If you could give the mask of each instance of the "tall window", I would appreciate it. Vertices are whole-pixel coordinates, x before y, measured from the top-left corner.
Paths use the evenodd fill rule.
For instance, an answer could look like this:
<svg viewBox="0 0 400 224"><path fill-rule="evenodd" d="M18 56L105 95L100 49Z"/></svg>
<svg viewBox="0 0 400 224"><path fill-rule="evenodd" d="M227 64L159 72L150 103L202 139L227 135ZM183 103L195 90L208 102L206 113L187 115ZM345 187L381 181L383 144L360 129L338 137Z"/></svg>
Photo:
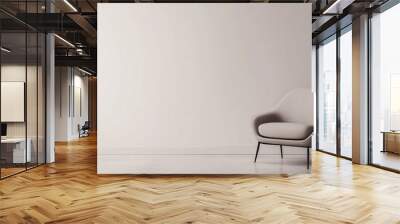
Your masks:
<svg viewBox="0 0 400 224"><path fill-rule="evenodd" d="M393 130L400 130L400 73L393 73L391 74L390 75L390 121L390 129Z"/></svg>
<svg viewBox="0 0 400 224"><path fill-rule="evenodd" d="M336 153L336 77L337 73L336 68L336 37L334 36L325 42L319 45L318 52L318 122L318 144L319 149L332 153Z"/></svg>
<svg viewBox="0 0 400 224"><path fill-rule="evenodd" d="M372 60L371 87L371 109L370 114L372 123L370 132L372 140L372 154L371 152L372 163L378 165L398 170L400 170L400 77L400 65L399 61L400 43L400 32L398 28L400 21L400 4L399 4L379 14L374 15L371 20L372 44L371 54Z"/></svg>
<svg viewBox="0 0 400 224"><path fill-rule="evenodd" d="M335 35L331 37L319 44L318 53L318 149L327 152L348 158L352 158L352 26L350 25L339 32L340 36Z"/></svg>
<svg viewBox="0 0 400 224"><path fill-rule="evenodd" d="M351 26L342 32L342 34L340 37L340 145L340 151L342 156L350 158L352 157L352 37Z"/></svg>

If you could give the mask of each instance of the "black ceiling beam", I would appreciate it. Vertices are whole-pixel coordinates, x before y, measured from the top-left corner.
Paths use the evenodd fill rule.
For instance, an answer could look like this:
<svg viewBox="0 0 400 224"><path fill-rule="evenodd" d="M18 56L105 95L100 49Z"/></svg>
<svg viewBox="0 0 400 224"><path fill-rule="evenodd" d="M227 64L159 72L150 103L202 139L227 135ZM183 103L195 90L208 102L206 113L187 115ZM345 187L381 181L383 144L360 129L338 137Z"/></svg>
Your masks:
<svg viewBox="0 0 400 224"><path fill-rule="evenodd" d="M314 36L312 41L314 45L318 44L327 39L333 35L335 35L338 30L341 30L348 26L352 24L353 15L349 14L340 19L334 19L334 22L329 24L331 25L330 26L326 28L321 32Z"/></svg>
<svg viewBox="0 0 400 224"><path fill-rule="evenodd" d="M97 9L95 5L94 6L90 0L86 0L86 3L90 6L93 11L97 12Z"/></svg>
<svg viewBox="0 0 400 224"><path fill-rule="evenodd" d="M15 16L21 20L40 31L45 32L53 32L76 31L80 31L83 29L79 25L75 23L72 19L67 16L69 14L59 13L20 13Z"/></svg>
<svg viewBox="0 0 400 224"><path fill-rule="evenodd" d="M95 57L87 56L55 56L55 65L58 66L72 66L87 67L95 71L97 66L97 61Z"/></svg>
<svg viewBox="0 0 400 224"><path fill-rule="evenodd" d="M150 2L159 3L247 3L251 1L249 0L154 0Z"/></svg>
<svg viewBox="0 0 400 224"><path fill-rule="evenodd" d="M23 29L24 31L27 27L28 28L32 30L35 30L35 27L33 27L29 24L19 18L12 13L3 8L0 7L0 23L4 23L2 22L3 18L5 21L5 23L13 21L14 25L16 25L15 28L21 28L22 25ZM3 30L4 30L3 26L2 29Z"/></svg>
<svg viewBox="0 0 400 224"><path fill-rule="evenodd" d="M13 31L21 31L25 32L26 27L25 25L15 21L14 19L8 18L1 18L0 20L0 24L1 30L2 32Z"/></svg>

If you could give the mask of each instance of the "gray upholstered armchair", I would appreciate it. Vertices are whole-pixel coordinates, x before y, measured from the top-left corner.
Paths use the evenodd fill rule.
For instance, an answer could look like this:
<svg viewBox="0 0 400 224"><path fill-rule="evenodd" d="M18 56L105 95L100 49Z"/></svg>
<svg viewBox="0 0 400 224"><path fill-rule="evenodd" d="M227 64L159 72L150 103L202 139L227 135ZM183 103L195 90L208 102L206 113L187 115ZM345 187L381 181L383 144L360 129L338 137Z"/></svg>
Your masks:
<svg viewBox="0 0 400 224"><path fill-rule="evenodd" d="M310 161L310 154L311 141L313 130L313 95L311 91L307 89L295 89L284 96L275 108L268 113L257 117L254 121L254 128L258 140L258 144L254 162L256 162L261 143L262 144L273 145L279 145L281 152L281 158L283 158L283 146L303 147L307 149L307 169L309 169Z"/></svg>

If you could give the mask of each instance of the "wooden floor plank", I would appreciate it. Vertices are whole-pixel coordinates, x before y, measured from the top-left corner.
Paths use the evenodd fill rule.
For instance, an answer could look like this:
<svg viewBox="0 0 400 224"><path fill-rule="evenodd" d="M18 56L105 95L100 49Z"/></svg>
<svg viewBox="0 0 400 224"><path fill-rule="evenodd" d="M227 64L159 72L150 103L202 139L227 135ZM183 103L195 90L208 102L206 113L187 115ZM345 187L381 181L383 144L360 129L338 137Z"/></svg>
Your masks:
<svg viewBox="0 0 400 224"><path fill-rule="evenodd" d="M313 165L311 174L288 176L260 176L220 175L198 176L194 175L164 176L96 175L96 138L92 136L78 141L56 144L56 163L43 166L0 181L0 223L212 223L400 223L400 175L372 167L355 165L348 161L318 152L313 153Z"/></svg>

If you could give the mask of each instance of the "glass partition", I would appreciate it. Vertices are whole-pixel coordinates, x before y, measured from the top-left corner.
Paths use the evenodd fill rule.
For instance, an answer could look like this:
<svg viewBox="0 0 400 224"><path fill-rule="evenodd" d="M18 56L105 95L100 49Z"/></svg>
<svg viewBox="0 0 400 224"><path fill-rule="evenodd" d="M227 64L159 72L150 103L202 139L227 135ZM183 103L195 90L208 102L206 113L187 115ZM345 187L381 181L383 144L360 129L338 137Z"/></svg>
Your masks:
<svg viewBox="0 0 400 224"><path fill-rule="evenodd" d="M27 165L31 160L31 152L27 146L26 135L27 131L26 120L26 107L25 103L26 95L26 82L27 68L26 63L27 59L26 36L26 32L18 32L14 33L1 33L1 45L2 49L1 56L1 87L1 108L0 106L2 132L0 148L1 150L1 162L2 160L1 173L2 177L6 177L25 170Z"/></svg>
<svg viewBox="0 0 400 224"><path fill-rule="evenodd" d="M0 96L1 145L0 146L0 178L2 179L45 163L45 64L46 56L45 47L46 43L45 34L37 30L26 23L20 21L7 14L0 12L0 45L1 49L0 64ZM42 13L43 9L44 1L11 1L5 2L1 1L0 6L15 9L17 13Z"/></svg>

